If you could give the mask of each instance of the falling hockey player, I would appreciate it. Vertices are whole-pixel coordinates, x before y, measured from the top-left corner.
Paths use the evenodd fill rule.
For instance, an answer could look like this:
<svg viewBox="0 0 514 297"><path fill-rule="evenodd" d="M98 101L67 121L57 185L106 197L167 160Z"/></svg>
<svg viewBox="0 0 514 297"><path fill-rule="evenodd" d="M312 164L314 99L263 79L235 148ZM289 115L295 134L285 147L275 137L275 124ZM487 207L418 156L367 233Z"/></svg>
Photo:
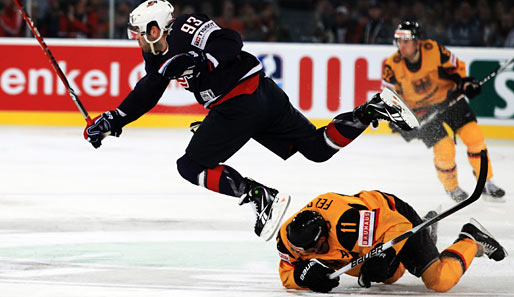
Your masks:
<svg viewBox="0 0 514 297"><path fill-rule="evenodd" d="M386 60L382 77L382 85L396 90L415 113L420 121L426 123L419 128L412 131L399 131L407 142L415 138L421 139L428 148L433 148L434 163L437 174L448 195L457 202L461 201L467 197L467 193L459 187L455 157L455 147L453 139L449 136L443 124L446 123L461 139L467 148L468 159L475 175L478 171L480 161L479 152L486 147L483 134L469 105L464 99L451 106L447 106L447 102L463 94L469 98L477 96L481 90L481 86L474 78L466 76L465 63L458 58L443 46L432 40L421 40L421 28L417 22L404 21L397 28L394 36L398 51ZM490 201L504 201L504 190L495 185L491 179L494 174L489 166L487 181L484 192ZM435 118L428 120L429 116L437 109L444 109ZM394 131L399 129L392 127Z"/></svg>
<svg viewBox="0 0 514 297"><path fill-rule="evenodd" d="M84 136L95 148L99 148L105 135L119 137L124 126L140 117L155 106L172 79L179 80L209 112L190 140L184 155L177 160L177 168L182 177L192 183L216 192L239 198L239 204L251 203L257 215L254 233L268 241L276 231L289 203L290 197L248 178L244 178L236 169L222 163L227 160L252 138L283 159L287 159L297 152L316 162L326 161L361 134L372 121L387 120L408 131L419 124L411 111L399 101L393 91L387 90L375 95L372 100L350 112L340 114L327 126L318 129L291 105L287 96L271 79L264 77L262 66L257 58L242 50L241 36L234 31L222 28L203 14L188 14L174 18L172 4L161 0L151 0L141 4L131 12L129 22L129 37L138 41L145 63L146 74L115 110L107 111L94 119L94 123L85 127Z"/></svg>
<svg viewBox="0 0 514 297"><path fill-rule="evenodd" d="M362 191L356 195L350 196L333 193L328 193L318 196L293 216L283 223L277 236L277 248L280 256L279 273L284 287L294 289L308 289L318 292L328 292L339 285L339 277L331 279L328 275L348 264L352 260L365 255L378 245L381 245L422 223L422 219L410 205L393 195L375 191ZM422 229L417 233L368 259L361 265L351 269L347 273L358 278L359 285L369 288L372 282L391 284L400 279L406 270L417 277L421 277L426 287L439 292L446 292L456 285L475 257L479 257L484 254L497 262L505 258L507 252L492 236L488 231L475 220L471 221L463 226L455 242L439 254L429 229Z"/></svg>

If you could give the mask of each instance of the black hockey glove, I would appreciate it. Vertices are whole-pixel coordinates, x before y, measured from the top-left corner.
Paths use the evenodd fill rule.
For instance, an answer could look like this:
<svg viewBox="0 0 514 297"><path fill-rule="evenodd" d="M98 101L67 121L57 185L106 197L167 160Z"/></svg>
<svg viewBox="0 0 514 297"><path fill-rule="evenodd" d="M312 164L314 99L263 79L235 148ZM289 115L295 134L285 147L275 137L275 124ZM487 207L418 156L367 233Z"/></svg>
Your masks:
<svg viewBox="0 0 514 297"><path fill-rule="evenodd" d="M84 133L84 138L93 145L94 148L97 148L101 146L101 142L104 137L108 135L119 137L122 132L121 116L117 110L112 111L108 111L100 115L93 119L93 124L86 126Z"/></svg>
<svg viewBox="0 0 514 297"><path fill-rule="evenodd" d="M359 285L363 287L369 288L372 282L383 282L389 278L394 275L400 263L399 259L396 256L396 251L392 248L383 251L363 263L360 272L358 280Z"/></svg>
<svg viewBox="0 0 514 297"><path fill-rule="evenodd" d="M471 77L465 77L459 82L458 86L458 90L465 95L470 99L474 98L475 97L481 93L481 86L477 80L475 78Z"/></svg>
<svg viewBox="0 0 514 297"><path fill-rule="evenodd" d="M294 273L294 279L297 285L304 288L307 288L315 292L327 293L339 285L339 277L331 280L328 276L329 274L334 272L334 270L327 267L316 260L310 260L306 261L295 263Z"/></svg>
<svg viewBox="0 0 514 297"><path fill-rule="evenodd" d="M186 70L194 71L196 69L197 71L207 64L206 62L207 60L204 53L188 52L190 53L184 53L178 54L174 56L165 62L164 68L161 73L165 78L170 79L174 79L178 78L187 74Z"/></svg>

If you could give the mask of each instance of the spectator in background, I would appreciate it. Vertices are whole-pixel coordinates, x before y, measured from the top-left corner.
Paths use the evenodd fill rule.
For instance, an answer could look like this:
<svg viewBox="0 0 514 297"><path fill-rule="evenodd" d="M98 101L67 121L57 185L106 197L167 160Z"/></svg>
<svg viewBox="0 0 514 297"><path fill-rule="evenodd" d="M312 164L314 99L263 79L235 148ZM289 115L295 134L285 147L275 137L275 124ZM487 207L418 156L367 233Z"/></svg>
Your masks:
<svg viewBox="0 0 514 297"><path fill-rule="evenodd" d="M114 19L114 34L113 38L118 39L127 39L127 27L128 25L127 20L132 9L132 6L126 1L120 1L116 6L115 14Z"/></svg>
<svg viewBox="0 0 514 297"><path fill-rule="evenodd" d="M212 2L204 1L202 1L200 8L200 12L206 15L210 16L214 15L214 10Z"/></svg>
<svg viewBox="0 0 514 297"><path fill-rule="evenodd" d="M369 14L369 21L365 24L364 29L364 36L363 43L370 44L392 44L394 32L394 28L390 20L384 18L382 14L383 12L383 5L379 2L371 2L368 10Z"/></svg>
<svg viewBox="0 0 514 297"><path fill-rule="evenodd" d="M444 13L442 3L434 3L433 7L428 12L426 18L426 38L432 39L440 44L448 44L447 32L443 17Z"/></svg>
<svg viewBox="0 0 514 297"><path fill-rule="evenodd" d="M487 0L479 0L477 4L478 16L480 22L482 26L482 33L483 31L482 40L484 46L490 46L494 44L494 38L497 30L497 26L496 22L491 19L491 10L489 4Z"/></svg>
<svg viewBox="0 0 514 297"><path fill-rule="evenodd" d="M427 12L425 8L425 4L422 2L418 0L413 3L412 8L412 17L407 19L412 19L418 21L418 23L427 24Z"/></svg>
<svg viewBox="0 0 514 297"><path fill-rule="evenodd" d="M285 42L290 41L290 37L289 32L285 26L280 22L278 16L277 7L275 3L271 2L266 2L262 8L260 17L261 23L261 29L264 34L264 41L273 42Z"/></svg>
<svg viewBox="0 0 514 297"><path fill-rule="evenodd" d="M223 28L231 29L241 34L243 33L244 27L243 22L239 18L235 16L235 10L233 1L229 0L225 0L223 3L222 15L214 20L217 24Z"/></svg>
<svg viewBox="0 0 514 297"><path fill-rule="evenodd" d="M265 33L261 29L261 24L260 19L255 10L254 6L249 3L244 3L240 10L240 14L242 21L243 19L244 28L242 36L244 41L261 41L265 39Z"/></svg>
<svg viewBox="0 0 514 297"><path fill-rule="evenodd" d="M45 11L41 11L39 16L39 20L36 21L38 29L42 35L42 36L47 37L59 37L58 32L59 34L59 24L60 18L62 14L62 10L60 5L59 0L48 0L47 7Z"/></svg>
<svg viewBox="0 0 514 297"><path fill-rule="evenodd" d="M500 15L499 16L500 19L498 29L496 33L495 39L494 46L499 47L504 47L508 41L507 38L514 26L514 22L511 15L507 12L505 12Z"/></svg>
<svg viewBox="0 0 514 297"><path fill-rule="evenodd" d="M61 15L59 26L59 37L76 38L98 38L98 16L97 12L91 9L88 6L87 0L79 0L74 3L69 3L66 8L65 13Z"/></svg>
<svg viewBox="0 0 514 297"><path fill-rule="evenodd" d="M474 16L474 12L469 2L463 1L458 6L454 13L454 18L453 22L449 25L448 32L449 45L466 46L482 46L483 42L482 38L483 34L482 27L479 20Z"/></svg>
<svg viewBox="0 0 514 297"><path fill-rule="evenodd" d="M509 16L511 23L510 30L506 37L506 39L504 45L506 47L514 47L514 23L512 19L512 17L514 13L514 5L512 8L511 6L510 12L505 13L504 16L507 15L508 18Z"/></svg>
<svg viewBox="0 0 514 297"><path fill-rule="evenodd" d="M23 20L21 15L18 10L13 1L9 0L0 0L0 36L5 37L19 37L23 34L22 30L24 26L23 25Z"/></svg>
<svg viewBox="0 0 514 297"><path fill-rule="evenodd" d="M327 0L320 0L316 5L314 15L314 20L315 28L313 42L331 43L335 41L332 29L334 20L334 9L331 3Z"/></svg>
<svg viewBox="0 0 514 297"><path fill-rule="evenodd" d="M335 43L358 43L360 35L357 32L358 23L353 19L352 20L349 10L344 6L339 6L336 10L336 18L335 23L333 27L333 33L335 37Z"/></svg>

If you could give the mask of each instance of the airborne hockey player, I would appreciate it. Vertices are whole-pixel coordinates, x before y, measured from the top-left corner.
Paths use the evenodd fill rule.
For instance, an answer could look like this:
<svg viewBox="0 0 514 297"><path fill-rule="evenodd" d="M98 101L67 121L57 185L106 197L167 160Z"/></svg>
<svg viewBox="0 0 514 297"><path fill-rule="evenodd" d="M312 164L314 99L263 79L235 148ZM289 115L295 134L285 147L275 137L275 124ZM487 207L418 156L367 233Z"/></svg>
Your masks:
<svg viewBox="0 0 514 297"><path fill-rule="evenodd" d="M320 195L283 223L277 236L277 247L280 257L279 272L283 287L294 289L308 289L318 292L328 292L339 285L339 276L331 280L328 275L348 264L352 260L363 256L377 246L389 241L423 222L421 218L410 205L393 195L377 191L362 191L352 196L330 193ZM363 287L370 287L372 282L390 284L399 280L407 269L413 276L420 277L427 288L440 292L448 291L456 285L475 257L485 255L498 262L506 257L506 251L492 236L488 231L472 218L470 222L464 225L455 242L443 251L439 253L428 229L424 229L388 249L387 248L346 273L352 276L358 277L358 283Z"/></svg>
<svg viewBox="0 0 514 297"><path fill-rule="evenodd" d="M290 200L289 196L280 194L274 189L243 176L235 169L223 163L239 150L249 139L254 139L284 160L299 152L311 161L320 162L328 160L341 148L347 145L363 132L372 121L385 120L392 122L404 130L415 127L403 118L412 118L417 122L414 115L393 100L391 90L375 95L374 99L350 112L338 115L328 126L318 129L291 105L287 96L271 79L264 77L261 63L255 56L242 50L241 36L236 32L219 26L205 15L196 13L173 17L173 5L166 1L150 0L141 4L130 13L129 20L129 37L136 40L142 49L146 73L116 109L104 113L94 119L94 123L85 127L84 136L96 149L100 146L105 135L120 136L123 127L152 109L157 103L171 80L177 79L209 112L192 137L183 156L177 160L177 168L181 176L189 182L216 192L239 198L239 204L252 203L257 216L254 233L266 240L270 239L276 231Z"/></svg>
<svg viewBox="0 0 514 297"><path fill-rule="evenodd" d="M398 26L394 36L398 51L386 60L382 77L382 85L396 90L415 113L421 122L426 121L420 128L409 132L401 131L392 126L393 131L398 131L408 141L417 138L422 140L427 148L433 148L435 170L448 195L458 203L468 196L459 186L455 158L455 147L453 139L449 136L442 123L446 123L461 139L467 148L468 159L476 177L480 166L480 151L486 148L482 131L478 125L477 120L466 100L460 100L452 106L445 107L446 101L452 100L463 94L471 99L479 94L481 90L481 86L474 78L466 76L465 63L443 46L432 40L421 40L421 28L417 22L404 21ZM484 193L492 201L505 201L503 197L505 192L492 182L493 172L489 161L488 175ZM443 112L438 114L436 118L429 120L430 115L437 109L444 108Z"/></svg>

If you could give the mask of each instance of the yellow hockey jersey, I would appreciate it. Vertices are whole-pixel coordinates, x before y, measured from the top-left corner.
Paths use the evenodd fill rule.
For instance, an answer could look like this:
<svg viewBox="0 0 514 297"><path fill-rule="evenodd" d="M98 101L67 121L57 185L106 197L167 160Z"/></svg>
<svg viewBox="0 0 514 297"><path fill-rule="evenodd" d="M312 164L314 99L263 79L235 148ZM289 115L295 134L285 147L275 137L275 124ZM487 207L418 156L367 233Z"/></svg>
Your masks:
<svg viewBox="0 0 514 297"><path fill-rule="evenodd" d="M422 40L420 45L421 57L421 64L416 71L412 71L407 67L406 62L401 56L400 51L398 51L386 60L382 75L382 87L387 86L396 90L403 98L406 103L411 107L418 117L421 117L435 105L444 101L447 97L448 91L455 87L456 83L450 77L456 75L462 77L466 77L465 63L457 58L457 57L443 46L432 40Z"/></svg>
<svg viewBox="0 0 514 297"><path fill-rule="evenodd" d="M353 196L349 196L333 193L321 194L283 223L277 236L277 248L279 252L280 259L279 271L283 286L287 288L302 289L294 282L294 266L296 262L311 259L316 259L320 260L331 268L336 270L346 265L353 259L362 256L368 252L378 243L384 243L412 228L412 224L402 215L396 211L394 198L388 194L377 191L362 191ZM294 251L287 239L286 227L298 213L305 210L313 210L319 212L330 225L328 239L329 249L327 253L301 256ZM347 273L358 277L360 270L359 265ZM393 246L397 252L403 247L405 240L397 245Z"/></svg>

